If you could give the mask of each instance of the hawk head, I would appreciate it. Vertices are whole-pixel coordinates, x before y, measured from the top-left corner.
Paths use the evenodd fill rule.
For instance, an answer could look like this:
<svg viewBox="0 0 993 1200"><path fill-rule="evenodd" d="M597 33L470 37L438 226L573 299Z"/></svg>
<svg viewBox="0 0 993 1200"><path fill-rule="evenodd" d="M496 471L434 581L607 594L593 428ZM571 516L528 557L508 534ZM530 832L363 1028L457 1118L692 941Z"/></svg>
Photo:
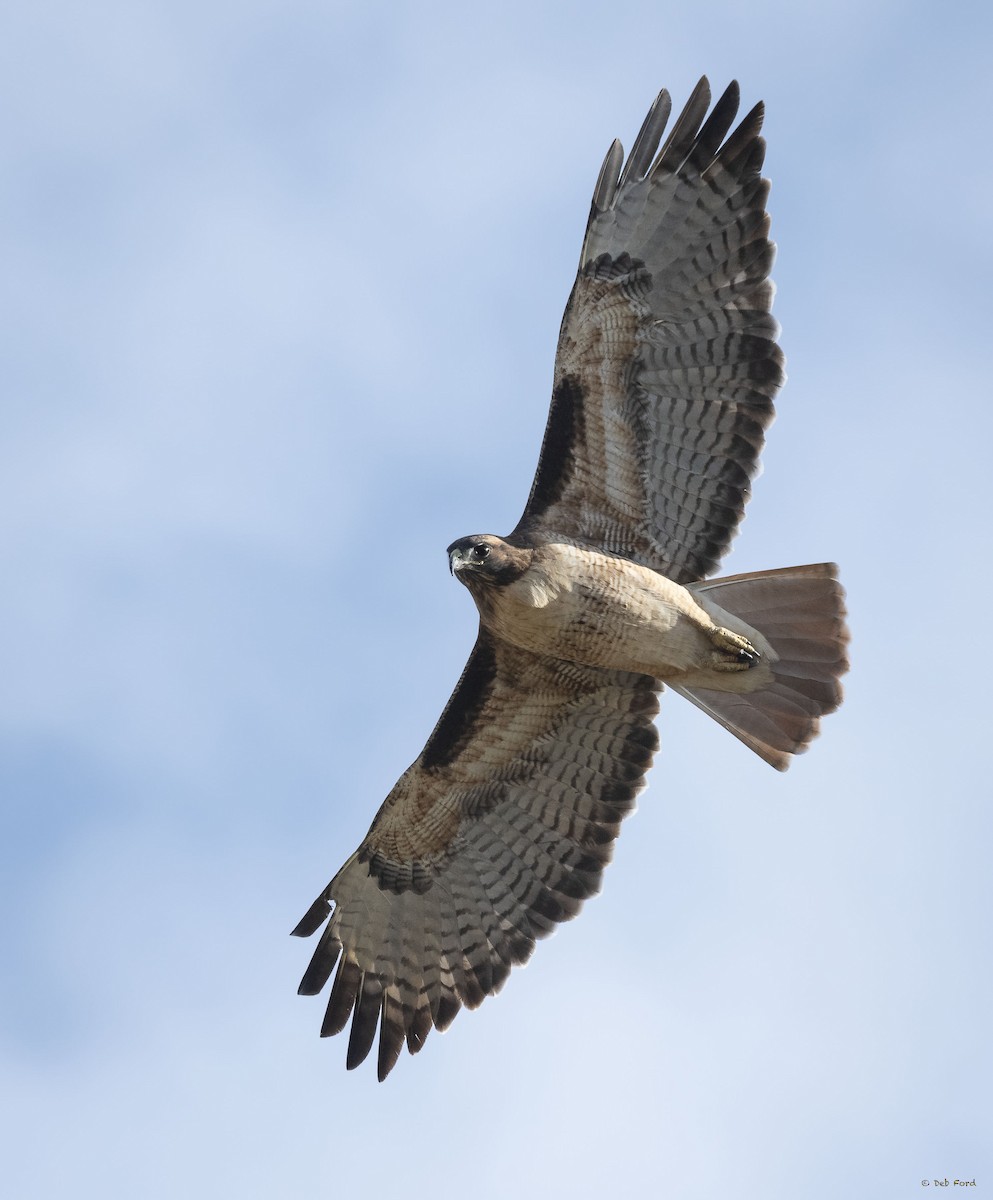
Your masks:
<svg viewBox="0 0 993 1200"><path fill-rule="evenodd" d="M451 573L472 592L478 586L506 586L519 578L530 567L533 550L517 548L500 538L492 535L472 535L460 539L450 545L447 550Z"/></svg>

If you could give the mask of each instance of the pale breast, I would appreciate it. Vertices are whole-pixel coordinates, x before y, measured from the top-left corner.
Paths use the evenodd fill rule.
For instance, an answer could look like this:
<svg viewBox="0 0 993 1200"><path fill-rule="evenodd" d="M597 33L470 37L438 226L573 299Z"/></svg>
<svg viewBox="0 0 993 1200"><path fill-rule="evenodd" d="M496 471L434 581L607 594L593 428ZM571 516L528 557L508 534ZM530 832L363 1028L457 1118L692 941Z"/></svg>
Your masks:
<svg viewBox="0 0 993 1200"><path fill-rule="evenodd" d="M696 667L709 646L701 631L713 624L686 589L636 563L570 545L552 544L537 549L531 567L517 580L493 594L482 618L495 634L523 648L590 665L641 672L665 679Z"/></svg>

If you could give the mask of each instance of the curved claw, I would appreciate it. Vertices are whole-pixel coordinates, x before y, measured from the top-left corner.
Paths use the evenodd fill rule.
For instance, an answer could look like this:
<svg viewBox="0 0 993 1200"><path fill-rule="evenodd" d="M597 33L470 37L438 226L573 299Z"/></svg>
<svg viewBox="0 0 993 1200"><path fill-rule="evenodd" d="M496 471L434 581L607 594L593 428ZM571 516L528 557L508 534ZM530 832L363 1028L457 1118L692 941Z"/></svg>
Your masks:
<svg viewBox="0 0 993 1200"><path fill-rule="evenodd" d="M710 638L715 648L713 665L716 670L737 671L746 670L760 662L761 655L746 638L723 627L715 626L710 632Z"/></svg>

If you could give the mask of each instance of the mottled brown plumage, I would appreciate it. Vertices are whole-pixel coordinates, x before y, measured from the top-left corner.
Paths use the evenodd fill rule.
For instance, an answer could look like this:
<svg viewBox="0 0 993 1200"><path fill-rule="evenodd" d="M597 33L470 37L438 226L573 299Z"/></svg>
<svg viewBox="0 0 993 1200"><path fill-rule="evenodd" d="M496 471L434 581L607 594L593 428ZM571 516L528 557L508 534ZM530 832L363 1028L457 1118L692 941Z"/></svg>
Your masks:
<svg viewBox="0 0 993 1200"><path fill-rule="evenodd" d="M657 694L667 682L779 770L810 744L822 717L840 703L847 644L842 593L832 565L823 564L709 580L739 524L784 372L772 304L760 104L728 135L739 103L734 83L714 105L702 79L659 150L671 103L662 91L625 162L619 142L611 146L598 179L578 273L560 330L551 407L536 475L523 516L511 535L464 537L448 548L452 572L470 591L481 617L477 643L449 703L421 754L388 795L363 842L293 932L308 936L329 920L299 991L319 993L338 964L321 1035L338 1033L351 1021L347 1066L366 1058L379 1031L379 1078L386 1078L405 1044L416 1053L432 1028L446 1029L462 1006L475 1007L531 955L535 944L597 891L622 819L632 809L656 748Z"/></svg>

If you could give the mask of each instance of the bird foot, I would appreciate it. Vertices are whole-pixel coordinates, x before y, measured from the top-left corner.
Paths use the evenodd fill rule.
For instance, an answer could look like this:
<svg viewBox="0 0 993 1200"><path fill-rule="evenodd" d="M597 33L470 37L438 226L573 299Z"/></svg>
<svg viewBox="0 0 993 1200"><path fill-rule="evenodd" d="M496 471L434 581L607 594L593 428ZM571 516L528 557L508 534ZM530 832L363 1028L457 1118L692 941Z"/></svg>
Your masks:
<svg viewBox="0 0 993 1200"><path fill-rule="evenodd" d="M746 670L758 663L761 656L747 639L723 627L716 626L707 632L715 649L712 655L712 667L717 670L731 672Z"/></svg>

